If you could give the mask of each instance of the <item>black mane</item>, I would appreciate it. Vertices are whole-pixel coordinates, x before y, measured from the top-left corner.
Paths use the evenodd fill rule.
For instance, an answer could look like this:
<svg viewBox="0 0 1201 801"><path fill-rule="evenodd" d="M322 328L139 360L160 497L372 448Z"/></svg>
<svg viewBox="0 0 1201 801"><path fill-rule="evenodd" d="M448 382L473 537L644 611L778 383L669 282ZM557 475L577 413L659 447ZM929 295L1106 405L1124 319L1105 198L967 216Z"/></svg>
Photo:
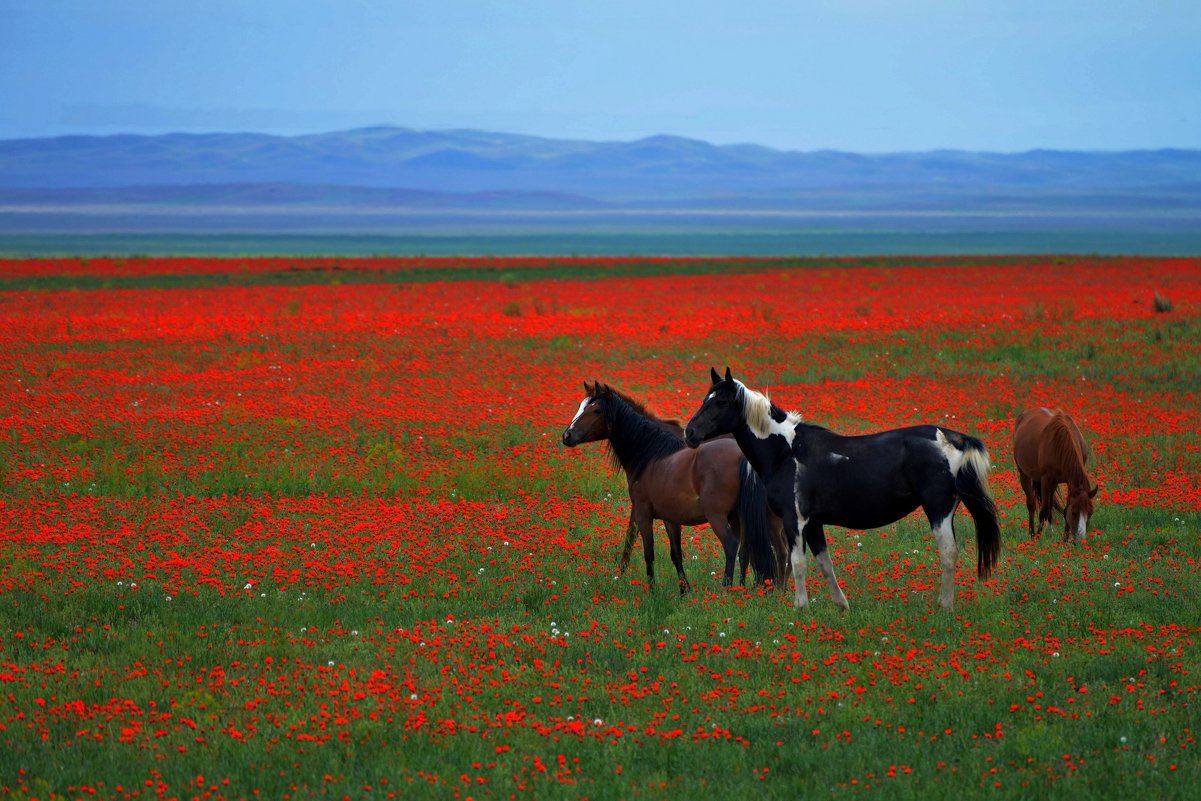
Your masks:
<svg viewBox="0 0 1201 801"><path fill-rule="evenodd" d="M631 482L636 481L648 465L685 448L681 427L674 421L663 420L653 415L640 403L610 387L598 387L595 396L600 399L609 431L609 455L611 464L623 470Z"/></svg>

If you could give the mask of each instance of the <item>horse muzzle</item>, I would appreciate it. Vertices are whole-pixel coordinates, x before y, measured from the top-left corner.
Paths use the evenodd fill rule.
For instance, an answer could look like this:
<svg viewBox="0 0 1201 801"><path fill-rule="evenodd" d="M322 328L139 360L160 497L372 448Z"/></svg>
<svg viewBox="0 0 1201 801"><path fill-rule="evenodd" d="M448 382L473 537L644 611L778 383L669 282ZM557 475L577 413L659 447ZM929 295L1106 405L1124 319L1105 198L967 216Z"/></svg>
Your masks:
<svg viewBox="0 0 1201 801"><path fill-rule="evenodd" d="M570 429L563 431L561 439L562 443L567 447L571 448L575 447L578 443Z"/></svg>
<svg viewBox="0 0 1201 801"><path fill-rule="evenodd" d="M687 446L694 449L700 446L703 440L698 436L693 428L690 425L685 431L684 441Z"/></svg>

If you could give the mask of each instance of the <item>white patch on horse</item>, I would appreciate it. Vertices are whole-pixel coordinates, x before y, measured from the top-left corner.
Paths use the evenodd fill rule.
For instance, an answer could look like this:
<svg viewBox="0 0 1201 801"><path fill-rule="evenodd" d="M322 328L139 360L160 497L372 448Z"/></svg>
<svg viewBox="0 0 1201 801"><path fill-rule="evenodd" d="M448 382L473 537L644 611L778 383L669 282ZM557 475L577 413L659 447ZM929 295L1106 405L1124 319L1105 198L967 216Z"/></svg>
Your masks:
<svg viewBox="0 0 1201 801"><path fill-rule="evenodd" d="M1079 515L1076 534L1077 540L1083 542L1086 538L1086 532L1088 520L1088 515L1083 513Z"/></svg>
<svg viewBox="0 0 1201 801"><path fill-rule="evenodd" d="M941 607L948 610L952 609L954 594L954 581L958 559L958 549L954 536L953 511L933 527L933 532L938 548L940 565L942 574L939 601Z"/></svg>
<svg viewBox="0 0 1201 801"><path fill-rule="evenodd" d="M744 420L754 435L760 439L767 439L773 435L782 436L791 449L796 432L796 426L803 420L797 412L788 412L783 422L775 420L771 413L772 404L767 396L746 387L741 381L735 380L742 403Z"/></svg>
<svg viewBox="0 0 1201 801"><path fill-rule="evenodd" d="M807 521L798 515L797 533L790 550L790 559L794 581L794 608L800 609L808 605L807 580L807 567L802 533Z"/></svg>
<svg viewBox="0 0 1201 801"><path fill-rule="evenodd" d="M794 607L798 609L805 607L808 603L807 582L807 567L804 547L803 532L808 520L800 514L799 491L800 473L799 468L794 474L793 502L797 523L797 530L790 549L790 559L794 581Z"/></svg>
<svg viewBox="0 0 1201 801"><path fill-rule="evenodd" d="M577 411L573 417L569 426L575 424L584 412L593 399L591 398L585 398L581 403Z"/></svg>
<svg viewBox="0 0 1201 801"><path fill-rule="evenodd" d="M964 459L964 452L947 440L941 429L936 429L935 445L947 460L950 472L953 476L958 474Z"/></svg>
<svg viewBox="0 0 1201 801"><path fill-rule="evenodd" d="M827 581L831 597L836 606L845 611L849 608L849 603L839 585L835 574L829 548L828 547L815 557Z"/></svg>
<svg viewBox="0 0 1201 801"><path fill-rule="evenodd" d="M831 452L829 455L829 459L831 463L838 464L842 462L849 461L850 457L837 453Z"/></svg>

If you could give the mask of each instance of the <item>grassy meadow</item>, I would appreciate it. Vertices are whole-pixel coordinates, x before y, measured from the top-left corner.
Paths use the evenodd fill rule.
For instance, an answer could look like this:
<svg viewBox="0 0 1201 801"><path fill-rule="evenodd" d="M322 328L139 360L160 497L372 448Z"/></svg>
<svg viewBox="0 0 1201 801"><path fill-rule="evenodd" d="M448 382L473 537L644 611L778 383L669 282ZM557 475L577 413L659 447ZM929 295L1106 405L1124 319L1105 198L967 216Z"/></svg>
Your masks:
<svg viewBox="0 0 1201 801"><path fill-rule="evenodd" d="M542 799L871 797L901 799L1189 798L1201 780L1201 259L1010 256L873 259L257 258L19 259L0 261L0 336L5 424L0 431L0 796L8 798L533 798ZM687 419L701 403L711 366L726 366L782 406L844 433L932 422L977 435L989 446L1003 537L1002 563L988 583L975 580L975 532L965 511L956 516L960 561L954 612L937 610L938 549L920 512L879 531L826 530L850 611L839 615L812 568L809 609L792 609L790 587L720 587L721 547L709 528L685 529L684 552L692 593L678 595L661 526L656 535L658 585L647 584L639 553L623 575L616 568L629 511L624 477L609 470L603 444L566 449L559 439L592 379L638 396L663 417ZM1084 544L1064 544L1060 520L1032 541L1008 445L1014 416L1033 404L1069 410L1090 442L1098 509Z"/></svg>

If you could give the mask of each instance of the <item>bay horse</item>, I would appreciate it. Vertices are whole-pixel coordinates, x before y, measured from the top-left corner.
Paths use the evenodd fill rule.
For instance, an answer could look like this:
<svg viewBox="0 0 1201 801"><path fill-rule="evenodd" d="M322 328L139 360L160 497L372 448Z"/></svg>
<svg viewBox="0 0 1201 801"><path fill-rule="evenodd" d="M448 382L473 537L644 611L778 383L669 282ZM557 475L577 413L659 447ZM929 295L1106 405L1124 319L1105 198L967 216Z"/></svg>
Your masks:
<svg viewBox="0 0 1201 801"><path fill-rule="evenodd" d="M693 446L730 432L766 486L771 510L782 517L790 545L790 556L795 588L794 607L801 608L808 604L804 547L809 548L825 576L833 602L844 611L850 607L835 576L823 528L826 524L855 529L872 529L895 522L921 506L929 520L938 548L942 571L939 604L948 611L953 605L955 572L958 555L952 516L961 501L974 519L978 549L977 573L981 581L988 578L1000 557L1001 541L995 506L988 488L989 455L983 443L974 437L933 425L915 426L859 436L843 436L803 421L798 413L783 411L766 397L733 378L727 366L724 378L711 368L712 386L685 430L686 443Z"/></svg>
<svg viewBox="0 0 1201 801"><path fill-rule="evenodd" d="M716 441L697 451L685 447L682 428L677 421L659 419L634 399L604 384L584 382L585 396L561 439L570 448L586 442L608 440L610 464L626 474L631 510L619 566L622 573L627 569L636 535L640 533L648 582L654 583L654 520L662 520L668 535L672 562L676 569L681 595L691 586L684 572L681 541L682 526L708 522L720 541L726 558L722 586L732 586L736 556L741 562L741 580L744 585L749 560L760 581L770 579L779 584L786 564L782 523L777 519L769 521L761 484L733 440ZM778 541L778 553L772 548L772 536Z"/></svg>
<svg viewBox="0 0 1201 801"><path fill-rule="evenodd" d="M1056 408L1036 407L1024 411L1016 418L1012 441L1012 452L1026 500L1030 538L1039 536L1045 523L1051 519L1052 508L1060 509L1064 516L1064 542L1085 540L1088 521L1094 511L1093 499L1100 488L1092 485L1085 470L1089 449L1071 416ZM1059 484L1067 484L1067 501L1060 506L1055 494ZM1037 530L1034 523L1036 510L1039 514Z"/></svg>

